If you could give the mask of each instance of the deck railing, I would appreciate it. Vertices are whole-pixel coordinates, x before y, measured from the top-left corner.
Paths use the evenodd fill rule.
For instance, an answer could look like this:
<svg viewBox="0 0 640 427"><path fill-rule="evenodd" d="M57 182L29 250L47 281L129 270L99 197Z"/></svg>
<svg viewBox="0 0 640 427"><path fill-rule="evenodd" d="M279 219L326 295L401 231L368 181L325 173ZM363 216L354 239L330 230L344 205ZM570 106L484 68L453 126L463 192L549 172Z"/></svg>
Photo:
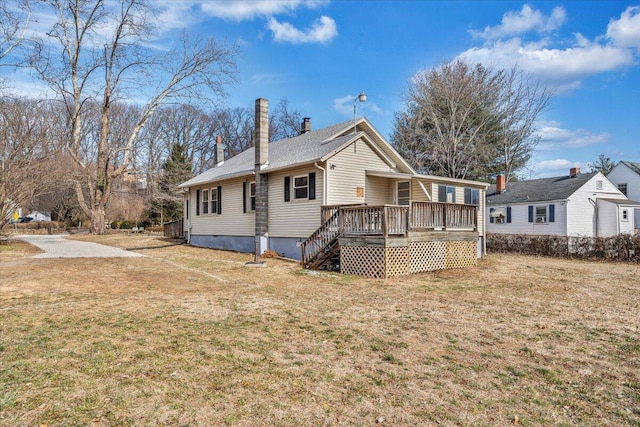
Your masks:
<svg viewBox="0 0 640 427"><path fill-rule="evenodd" d="M356 205L337 205L323 206L321 210L322 224L311 236L301 243L301 248L303 265L307 268L325 263L338 248L338 238L343 235L384 236L406 236L409 230L477 230L477 206L434 202L414 202L409 206L388 205L378 206Z"/></svg>
<svg viewBox="0 0 640 427"><path fill-rule="evenodd" d="M410 227L413 229L429 229L458 230L477 230L477 206L473 205L433 202L412 202Z"/></svg>
<svg viewBox="0 0 640 427"><path fill-rule="evenodd" d="M351 207L341 208L341 228L344 234L381 235L385 236L392 235L405 235L408 228L408 206L362 206L360 207Z"/></svg>
<svg viewBox="0 0 640 427"><path fill-rule="evenodd" d="M385 236L392 235L404 235L410 230L477 230L477 207L473 205L433 202L412 202L410 207L393 205L375 206L356 206L340 207L332 206L332 212L339 208L340 212L340 229L343 234L380 235Z"/></svg>

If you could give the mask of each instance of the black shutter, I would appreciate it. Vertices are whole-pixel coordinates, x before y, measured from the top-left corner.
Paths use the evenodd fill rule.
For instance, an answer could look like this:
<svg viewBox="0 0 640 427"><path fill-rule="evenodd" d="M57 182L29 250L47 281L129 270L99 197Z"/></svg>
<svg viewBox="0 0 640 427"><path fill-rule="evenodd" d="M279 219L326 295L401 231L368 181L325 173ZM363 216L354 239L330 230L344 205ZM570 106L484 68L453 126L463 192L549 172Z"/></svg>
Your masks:
<svg viewBox="0 0 640 427"><path fill-rule="evenodd" d="M533 223L534 221L534 207L531 205L529 205L528 208L528 221L529 223Z"/></svg>
<svg viewBox="0 0 640 427"><path fill-rule="evenodd" d="M222 212L221 209L222 205L222 201L221 186L218 186L217 189L217 212L219 216Z"/></svg>
<svg viewBox="0 0 640 427"><path fill-rule="evenodd" d="M243 207L243 213L246 213L247 201L247 182L245 181L243 181L242 189Z"/></svg>
<svg viewBox="0 0 640 427"><path fill-rule="evenodd" d="M507 223L511 223L512 221L512 212L511 207L507 207L506 210L506 221Z"/></svg>
<svg viewBox="0 0 640 427"><path fill-rule="evenodd" d="M287 176L284 179L284 200L285 202L289 202L290 200L290 183L291 177Z"/></svg>
<svg viewBox="0 0 640 427"><path fill-rule="evenodd" d="M438 188L438 201L441 202L445 202L447 201L446 190L446 186L442 185L439 185Z"/></svg>
<svg viewBox="0 0 640 427"><path fill-rule="evenodd" d="M492 216L493 210L494 212L494 208L490 208L490 221L488 222L493 223L495 222L495 218Z"/></svg>
<svg viewBox="0 0 640 427"><path fill-rule="evenodd" d="M549 211L549 216L548 221L551 222L555 222L555 206L554 204L550 204L548 209Z"/></svg>
<svg viewBox="0 0 640 427"><path fill-rule="evenodd" d="M200 215L200 189L196 190L196 215Z"/></svg>
<svg viewBox="0 0 640 427"><path fill-rule="evenodd" d="M309 197L309 200L315 200L316 198L316 191L315 180L316 174L315 172L311 172L308 176Z"/></svg>

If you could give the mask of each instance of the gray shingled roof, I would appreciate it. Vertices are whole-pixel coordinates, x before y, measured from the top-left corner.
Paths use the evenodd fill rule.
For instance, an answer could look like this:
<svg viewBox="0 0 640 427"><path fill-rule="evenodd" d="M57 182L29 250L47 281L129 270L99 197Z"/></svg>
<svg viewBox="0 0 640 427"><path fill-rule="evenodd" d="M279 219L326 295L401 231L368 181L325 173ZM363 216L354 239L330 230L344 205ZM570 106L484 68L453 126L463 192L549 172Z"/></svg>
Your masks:
<svg viewBox="0 0 640 427"><path fill-rule="evenodd" d="M625 161L621 161L621 163L622 163L635 172L640 175L640 163L636 162Z"/></svg>
<svg viewBox="0 0 640 427"><path fill-rule="evenodd" d="M533 180L507 183L506 190L501 193L496 193L496 185L494 184L487 189L486 200L487 205L496 205L516 203L537 202L559 200L567 199L581 187L597 174L597 172L580 174L572 178L568 176L545 178Z"/></svg>
<svg viewBox="0 0 640 427"><path fill-rule="evenodd" d="M355 134L351 132L353 128L353 121L344 122L306 133L297 136L276 141L269 144L269 164L263 171L275 170L293 165L311 163L318 161L355 137L361 136L362 132ZM235 177L252 175L255 168L255 151L252 147L224 161L223 165L208 170L181 184L180 187L187 187L226 179Z"/></svg>

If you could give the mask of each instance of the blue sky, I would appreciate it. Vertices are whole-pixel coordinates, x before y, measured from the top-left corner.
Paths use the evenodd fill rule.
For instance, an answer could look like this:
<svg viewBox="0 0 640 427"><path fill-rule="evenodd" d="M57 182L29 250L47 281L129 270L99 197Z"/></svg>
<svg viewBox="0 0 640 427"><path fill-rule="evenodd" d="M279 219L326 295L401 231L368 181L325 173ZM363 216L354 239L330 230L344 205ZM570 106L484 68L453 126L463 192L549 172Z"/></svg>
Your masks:
<svg viewBox="0 0 640 427"><path fill-rule="evenodd" d="M158 41L169 40L186 26L189 32L239 43L242 52L238 61L239 79L237 85L229 89L228 105L252 107L255 98L264 97L275 103L282 98L288 98L290 107L311 118L313 127L317 128L353 118L353 100L363 90L368 96L366 103L358 103L358 116L365 114L384 136L391 136L394 113L404 108L402 97L408 82L415 73L458 58L491 66L508 68L515 64L524 71L534 75L557 92L549 110L540 117L538 128L542 140L528 169L522 173L526 178L563 175L574 165L588 171L588 164L604 154L615 160L640 161L640 3L617 1L514 2L506 1L238 1L198 1L155 2L161 11L163 33Z"/></svg>

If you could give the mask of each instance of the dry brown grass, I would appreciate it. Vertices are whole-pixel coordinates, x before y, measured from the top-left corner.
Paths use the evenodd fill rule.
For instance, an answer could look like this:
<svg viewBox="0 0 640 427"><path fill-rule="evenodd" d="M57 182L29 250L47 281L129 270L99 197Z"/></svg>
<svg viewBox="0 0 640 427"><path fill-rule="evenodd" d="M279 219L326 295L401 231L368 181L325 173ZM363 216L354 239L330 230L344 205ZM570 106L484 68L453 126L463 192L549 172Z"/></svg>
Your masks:
<svg viewBox="0 0 640 427"><path fill-rule="evenodd" d="M194 425L435 425L504 426L575 425L607 426L640 425L640 271L638 265L559 260L520 256L490 256L473 269L424 274L383 281L301 270L296 263L269 258L266 268L246 268L249 255L176 245L155 237L118 235L77 237L137 250L149 258L123 259L30 259L27 252L0 249L0 424L5 426L68 425L121 426Z"/></svg>

